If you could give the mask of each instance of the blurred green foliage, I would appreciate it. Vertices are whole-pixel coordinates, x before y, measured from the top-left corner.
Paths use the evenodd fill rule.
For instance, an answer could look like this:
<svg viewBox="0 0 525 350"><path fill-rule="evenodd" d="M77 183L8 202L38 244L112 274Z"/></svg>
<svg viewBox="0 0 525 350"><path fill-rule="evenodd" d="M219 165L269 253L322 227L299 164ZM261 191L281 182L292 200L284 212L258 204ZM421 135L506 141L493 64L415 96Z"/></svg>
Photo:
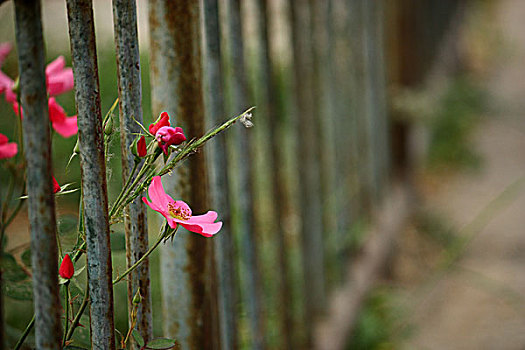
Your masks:
<svg viewBox="0 0 525 350"><path fill-rule="evenodd" d="M452 81L449 87L441 99L434 113L432 113L429 124L430 136L430 140L428 152L428 165L431 171L443 167L462 168L464 169L475 168L480 165L481 160L478 154L473 150L469 137L476 124L480 119L481 113L484 107L485 95L482 89L471 80L467 78L459 78Z"/></svg>

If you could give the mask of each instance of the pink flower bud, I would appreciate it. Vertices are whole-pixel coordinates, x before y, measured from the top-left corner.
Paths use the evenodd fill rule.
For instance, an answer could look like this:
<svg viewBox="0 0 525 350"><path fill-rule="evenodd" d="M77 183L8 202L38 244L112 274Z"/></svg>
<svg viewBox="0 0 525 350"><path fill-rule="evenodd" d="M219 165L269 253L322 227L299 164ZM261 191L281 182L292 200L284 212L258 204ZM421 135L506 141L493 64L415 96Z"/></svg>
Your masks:
<svg viewBox="0 0 525 350"><path fill-rule="evenodd" d="M174 145L178 145L187 140L183 132L182 128L178 127L174 128L169 126L164 126L159 129L156 134L155 137L159 144L159 146L165 154L167 154L167 150L169 146Z"/></svg>
<svg viewBox="0 0 525 350"><path fill-rule="evenodd" d="M73 277L74 273L74 268L73 263L71 259L68 254L66 254L63 259L59 269L59 274L62 278L66 279L70 279Z"/></svg>

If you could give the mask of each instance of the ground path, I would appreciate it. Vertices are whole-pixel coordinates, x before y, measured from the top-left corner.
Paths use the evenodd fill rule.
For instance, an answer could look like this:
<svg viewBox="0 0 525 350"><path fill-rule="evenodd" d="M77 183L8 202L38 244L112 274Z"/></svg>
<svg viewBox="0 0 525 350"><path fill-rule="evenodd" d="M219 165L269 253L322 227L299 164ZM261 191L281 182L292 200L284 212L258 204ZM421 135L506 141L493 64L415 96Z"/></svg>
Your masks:
<svg viewBox="0 0 525 350"><path fill-rule="evenodd" d="M405 349L525 349L525 186L512 189L499 206L494 204L494 199L501 195L509 186L525 176L525 0L500 0L497 4L494 18L506 47L495 62L486 84L491 97L498 102L474 133L474 143L478 152L483 158L483 166L479 172L459 174L439 185L439 190L426 197L426 202L430 209L439 213L461 234L474 234L473 238L453 268L430 284L428 278L421 278L429 288L421 290L421 285L410 285L404 293L410 309L409 321L413 326L413 334L405 341ZM479 222L487 219L486 223L473 232L463 229L473 222ZM481 219L479 214L493 202L492 206Z"/></svg>

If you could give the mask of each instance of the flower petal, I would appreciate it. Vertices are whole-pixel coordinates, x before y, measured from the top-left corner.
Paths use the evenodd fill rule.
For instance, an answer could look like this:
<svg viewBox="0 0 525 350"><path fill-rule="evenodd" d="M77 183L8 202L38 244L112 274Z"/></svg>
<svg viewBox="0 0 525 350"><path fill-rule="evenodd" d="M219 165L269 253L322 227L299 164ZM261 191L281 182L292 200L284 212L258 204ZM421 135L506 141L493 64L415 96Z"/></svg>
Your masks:
<svg viewBox="0 0 525 350"><path fill-rule="evenodd" d="M217 219L218 215L215 211L208 211L206 214L200 215L191 216L186 222L190 224L207 223L212 223Z"/></svg>
<svg viewBox="0 0 525 350"><path fill-rule="evenodd" d="M11 43L7 42L0 44L0 64L1 66L3 62L7 56L10 52L12 48L12 47Z"/></svg>
<svg viewBox="0 0 525 350"><path fill-rule="evenodd" d="M157 207L164 208L163 210L167 210L168 204L174 202L174 201L170 196L166 194L162 184L161 177L159 176L154 176L148 190L148 194L151 200Z"/></svg>
<svg viewBox="0 0 525 350"><path fill-rule="evenodd" d="M54 60L47 65L45 70L46 76L56 74L60 72L64 68L66 64L64 56L59 56Z"/></svg>
<svg viewBox="0 0 525 350"><path fill-rule="evenodd" d="M76 134L77 134L78 130L77 120L77 116L71 116L73 117L68 117L63 120L64 121L52 123L52 125L55 130L59 134L63 137L66 138L70 137Z"/></svg>
<svg viewBox="0 0 525 350"><path fill-rule="evenodd" d="M210 237L214 235L218 232L219 232L222 226L222 222L213 223L201 224L196 224L192 225L192 224L183 223L179 222L181 225L189 231L200 234L205 237Z"/></svg>
<svg viewBox="0 0 525 350"><path fill-rule="evenodd" d="M18 145L15 143L5 143L1 145L0 146L0 159L12 158L14 156L18 153Z"/></svg>
<svg viewBox="0 0 525 350"><path fill-rule="evenodd" d="M73 89L74 83L73 73L71 68L67 68L56 74L47 77L47 86L48 92L50 96L55 96L69 91Z"/></svg>

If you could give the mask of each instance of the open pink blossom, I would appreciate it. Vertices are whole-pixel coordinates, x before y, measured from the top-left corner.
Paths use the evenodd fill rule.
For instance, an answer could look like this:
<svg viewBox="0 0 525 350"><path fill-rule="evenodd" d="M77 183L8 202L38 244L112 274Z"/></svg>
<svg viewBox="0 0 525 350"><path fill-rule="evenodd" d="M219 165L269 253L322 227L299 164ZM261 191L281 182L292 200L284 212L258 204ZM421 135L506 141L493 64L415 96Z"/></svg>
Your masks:
<svg viewBox="0 0 525 350"><path fill-rule="evenodd" d="M53 129L64 138L67 138L73 135L77 134L78 130L77 121L77 116L67 117L63 109L56 101L54 97L48 99L48 107L49 119L52 124ZM19 116L19 106L17 102L15 102L12 104L14 112ZM20 109L22 113L21 118L23 118L23 111L24 110Z"/></svg>
<svg viewBox="0 0 525 350"><path fill-rule="evenodd" d="M167 219L168 225L172 228L176 228L178 223L189 231L200 234L205 237L210 237L217 233L222 228L222 222L215 222L218 214L214 211L209 211L205 214L196 216L192 214L190 207L183 201L175 201L165 192L159 175L153 178L148 190L150 201L145 197L141 199L152 209L162 214Z"/></svg>
<svg viewBox="0 0 525 350"><path fill-rule="evenodd" d="M170 126L169 116L167 112L162 112L158 121L149 125L149 131L152 135L156 135L157 131L162 127L166 126Z"/></svg>
<svg viewBox="0 0 525 350"><path fill-rule="evenodd" d="M6 135L0 134L0 159L12 158L13 157L18 153L18 148L17 144L12 142L8 142L8 139Z"/></svg>
<svg viewBox="0 0 525 350"><path fill-rule="evenodd" d="M164 126L159 129L155 135L155 137L158 142L159 146L166 155L167 153L167 149L172 145L178 145L185 141L186 138L183 132L182 128L178 127L174 128L169 126Z"/></svg>

